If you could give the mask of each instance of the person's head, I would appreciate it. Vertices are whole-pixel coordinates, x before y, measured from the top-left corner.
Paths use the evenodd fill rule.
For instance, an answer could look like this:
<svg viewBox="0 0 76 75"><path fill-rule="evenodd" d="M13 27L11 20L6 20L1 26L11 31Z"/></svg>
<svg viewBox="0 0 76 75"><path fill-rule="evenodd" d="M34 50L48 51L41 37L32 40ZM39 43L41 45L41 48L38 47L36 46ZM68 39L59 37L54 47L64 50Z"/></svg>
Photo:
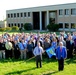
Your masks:
<svg viewBox="0 0 76 75"><path fill-rule="evenodd" d="M63 46L63 42L59 42L59 46L62 47Z"/></svg>

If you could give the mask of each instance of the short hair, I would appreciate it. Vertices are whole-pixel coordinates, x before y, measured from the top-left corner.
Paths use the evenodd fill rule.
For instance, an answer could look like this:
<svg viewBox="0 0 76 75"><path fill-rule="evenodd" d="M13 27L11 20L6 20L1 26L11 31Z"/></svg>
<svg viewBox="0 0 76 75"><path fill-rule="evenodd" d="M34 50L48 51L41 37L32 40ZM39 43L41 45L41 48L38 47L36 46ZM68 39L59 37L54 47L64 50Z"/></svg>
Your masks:
<svg viewBox="0 0 76 75"><path fill-rule="evenodd" d="M63 47L63 42L59 42L59 46L61 43Z"/></svg>

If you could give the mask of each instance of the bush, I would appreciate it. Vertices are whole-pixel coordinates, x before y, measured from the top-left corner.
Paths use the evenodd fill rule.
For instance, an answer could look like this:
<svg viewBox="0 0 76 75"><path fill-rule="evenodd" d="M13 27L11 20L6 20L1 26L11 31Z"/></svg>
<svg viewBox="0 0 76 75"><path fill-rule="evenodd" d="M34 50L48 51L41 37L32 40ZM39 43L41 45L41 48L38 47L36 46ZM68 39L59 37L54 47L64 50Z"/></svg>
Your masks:
<svg viewBox="0 0 76 75"><path fill-rule="evenodd" d="M59 24L49 24L48 26L47 24L47 29L50 31L58 31L59 29Z"/></svg>
<svg viewBox="0 0 76 75"><path fill-rule="evenodd" d="M24 25L24 29L27 30L32 30L33 29L33 25L32 27L31 23L25 23Z"/></svg>
<svg viewBox="0 0 76 75"><path fill-rule="evenodd" d="M8 31L11 31L13 29L10 27L6 27L7 32Z"/></svg>
<svg viewBox="0 0 76 75"><path fill-rule="evenodd" d="M13 25L12 30L19 30L19 27L15 26L14 27Z"/></svg>
<svg viewBox="0 0 76 75"><path fill-rule="evenodd" d="M5 28L0 28L0 31L5 31L7 29Z"/></svg>

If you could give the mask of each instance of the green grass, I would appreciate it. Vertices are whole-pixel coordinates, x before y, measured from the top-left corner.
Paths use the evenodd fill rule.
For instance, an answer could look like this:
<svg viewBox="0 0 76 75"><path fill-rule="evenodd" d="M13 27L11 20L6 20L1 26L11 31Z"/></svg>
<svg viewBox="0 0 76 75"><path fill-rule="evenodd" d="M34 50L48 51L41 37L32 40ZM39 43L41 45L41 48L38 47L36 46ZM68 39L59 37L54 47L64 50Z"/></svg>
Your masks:
<svg viewBox="0 0 76 75"><path fill-rule="evenodd" d="M35 59L30 60L26 62L26 60L19 60L11 59L5 60L7 59L3 60L0 60L0 75L76 75L76 57L72 58L74 59L66 59L65 62L65 66L64 71L60 71L59 73L58 69L58 65L57 60L53 59L47 59L43 58L43 63L41 64L43 64L42 68L36 68L35 61Z"/></svg>

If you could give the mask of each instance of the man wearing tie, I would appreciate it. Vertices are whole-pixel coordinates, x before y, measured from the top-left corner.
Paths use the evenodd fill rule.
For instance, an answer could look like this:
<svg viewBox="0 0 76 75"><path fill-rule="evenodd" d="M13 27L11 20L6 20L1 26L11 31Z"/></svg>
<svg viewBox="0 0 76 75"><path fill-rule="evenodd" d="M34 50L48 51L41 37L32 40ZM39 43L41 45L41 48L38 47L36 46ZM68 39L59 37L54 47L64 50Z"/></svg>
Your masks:
<svg viewBox="0 0 76 75"><path fill-rule="evenodd" d="M59 45L56 50L56 57L58 60L58 70L61 71L64 69L64 60L67 56L67 53L66 48L67 47L63 46L63 42L59 42Z"/></svg>
<svg viewBox="0 0 76 75"><path fill-rule="evenodd" d="M34 50L33 53L36 57L36 66L38 69L38 62L40 65L40 69L42 66L42 61L41 63L42 57L42 53L44 53L43 49L40 45L40 42L37 42L37 45Z"/></svg>

